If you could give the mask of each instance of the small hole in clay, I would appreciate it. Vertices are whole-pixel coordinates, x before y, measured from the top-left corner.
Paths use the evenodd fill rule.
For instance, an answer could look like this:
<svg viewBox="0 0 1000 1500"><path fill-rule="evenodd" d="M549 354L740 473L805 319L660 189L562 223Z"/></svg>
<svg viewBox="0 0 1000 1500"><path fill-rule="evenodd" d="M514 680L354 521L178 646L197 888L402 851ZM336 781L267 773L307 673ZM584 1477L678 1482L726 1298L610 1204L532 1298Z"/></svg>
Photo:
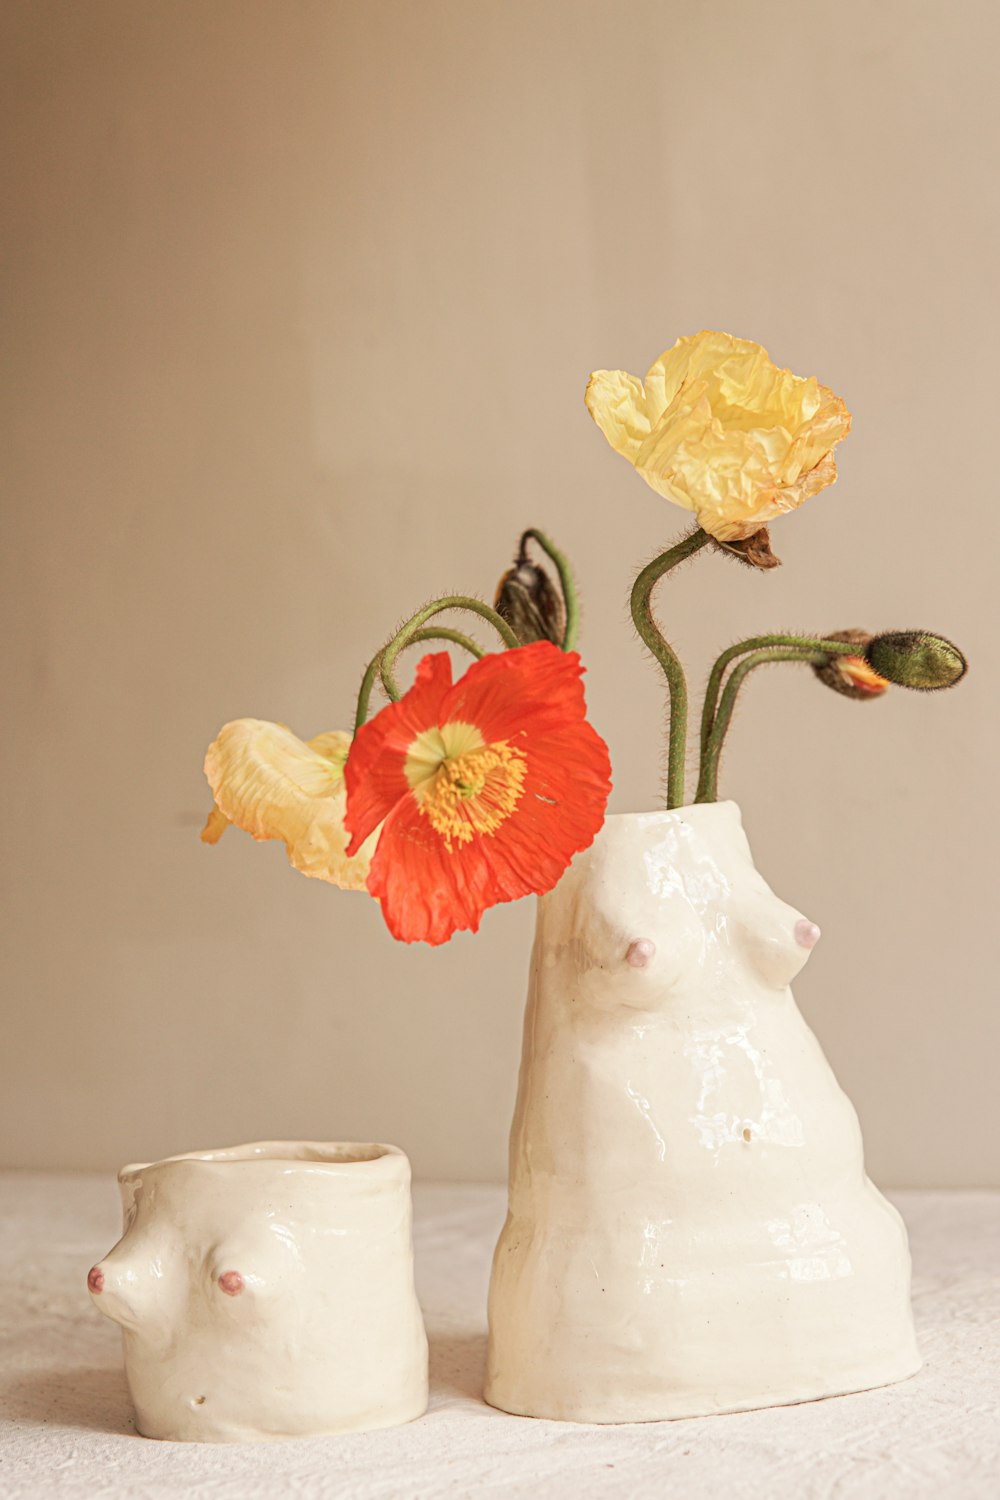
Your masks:
<svg viewBox="0 0 1000 1500"><path fill-rule="evenodd" d="M206 1399L206 1395L201 1395L194 1398L194 1405L201 1405L205 1403Z"/></svg>
<svg viewBox="0 0 1000 1500"><path fill-rule="evenodd" d="M750 1128L744 1128L742 1134L744 1142L750 1142L752 1138L752 1133Z"/></svg>

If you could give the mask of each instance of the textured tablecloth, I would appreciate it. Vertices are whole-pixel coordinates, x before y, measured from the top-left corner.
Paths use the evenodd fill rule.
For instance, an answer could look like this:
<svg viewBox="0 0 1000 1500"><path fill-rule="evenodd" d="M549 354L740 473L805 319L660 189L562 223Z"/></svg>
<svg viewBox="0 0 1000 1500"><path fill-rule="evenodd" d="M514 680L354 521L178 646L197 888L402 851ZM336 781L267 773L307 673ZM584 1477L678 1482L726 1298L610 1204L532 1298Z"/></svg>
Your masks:
<svg viewBox="0 0 1000 1500"><path fill-rule="evenodd" d="M913 1251L915 1311L925 1366L916 1378L892 1388L797 1406L696 1420L613 1427L582 1426L508 1417L481 1401L488 1265L505 1206L501 1187L419 1185L415 1191L418 1286L431 1340L431 1401L428 1416L403 1428L325 1439L234 1446L165 1444L136 1437L121 1365L119 1331L92 1308L83 1284L90 1265L110 1248L119 1230L117 1189L101 1177L0 1173L0 1264L4 1281L0 1325L0 1497L210 1497L214 1500L271 1500L275 1497L350 1497L355 1500L434 1500L438 1497L516 1497L749 1500L918 1500L996 1500L1000 1486L1000 1193L910 1193L893 1195L908 1223Z"/></svg>

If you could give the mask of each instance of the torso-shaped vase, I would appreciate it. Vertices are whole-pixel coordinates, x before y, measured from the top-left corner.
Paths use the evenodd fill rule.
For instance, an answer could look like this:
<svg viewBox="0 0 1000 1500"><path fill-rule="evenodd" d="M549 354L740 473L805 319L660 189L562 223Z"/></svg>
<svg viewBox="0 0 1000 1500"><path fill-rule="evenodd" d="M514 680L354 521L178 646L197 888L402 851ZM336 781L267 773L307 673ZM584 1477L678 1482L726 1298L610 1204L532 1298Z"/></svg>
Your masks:
<svg viewBox="0 0 1000 1500"><path fill-rule="evenodd" d="M123 1238L91 1272L88 1283L96 1305L123 1327L126 1372L142 1435L189 1441L246 1441L387 1427L422 1415L427 1403L427 1343L413 1282L409 1162L393 1146L294 1142L265 1142L127 1167L119 1174L125 1225Z"/></svg>
<svg viewBox="0 0 1000 1500"><path fill-rule="evenodd" d="M910 1262L903 1220L865 1175L859 1123L788 989L819 930L772 893L754 867L736 804L726 803L612 818L539 907L510 1160L509 1213L493 1260L486 1400L512 1413L587 1422L619 1422L684 1417L803 1401L895 1382L919 1369L909 1297Z"/></svg>

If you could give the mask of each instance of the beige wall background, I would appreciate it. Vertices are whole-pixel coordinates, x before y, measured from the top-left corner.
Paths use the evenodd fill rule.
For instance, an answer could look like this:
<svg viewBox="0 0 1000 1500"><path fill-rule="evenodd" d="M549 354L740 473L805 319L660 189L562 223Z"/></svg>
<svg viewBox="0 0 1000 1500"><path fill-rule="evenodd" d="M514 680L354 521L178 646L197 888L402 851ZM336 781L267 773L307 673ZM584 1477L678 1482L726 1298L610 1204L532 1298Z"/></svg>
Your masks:
<svg viewBox="0 0 1000 1500"><path fill-rule="evenodd" d="M393 945L372 902L296 876L280 849L237 835L203 848L203 749L223 720L246 713L286 721L304 734L348 725L361 667L400 617L441 591L491 591L523 524L545 525L573 554L581 580L591 716L613 749L616 811L653 806L660 787L662 689L632 634L625 602L631 574L684 524L610 453L581 404L592 367L645 368L678 334L716 326L762 341L779 362L832 384L856 414L837 486L773 529L783 569L760 577L703 557L671 583L661 610L698 683L723 645L759 630L927 624L963 643L975 670L956 693L854 706L787 669L755 681L732 735L723 791L740 801L761 872L825 929L796 994L863 1120L871 1172L887 1185L998 1183L995 792L997 508L991 449L998 408L996 10L987 0L673 3L197 0L9 0L3 9L5 457L3 631L9 680L4 740L6 978L0 1057L0 1140L5 1164L91 1168L252 1137L378 1137L403 1143L420 1174L485 1179L504 1174L533 903L494 910L480 932L435 951Z"/></svg>

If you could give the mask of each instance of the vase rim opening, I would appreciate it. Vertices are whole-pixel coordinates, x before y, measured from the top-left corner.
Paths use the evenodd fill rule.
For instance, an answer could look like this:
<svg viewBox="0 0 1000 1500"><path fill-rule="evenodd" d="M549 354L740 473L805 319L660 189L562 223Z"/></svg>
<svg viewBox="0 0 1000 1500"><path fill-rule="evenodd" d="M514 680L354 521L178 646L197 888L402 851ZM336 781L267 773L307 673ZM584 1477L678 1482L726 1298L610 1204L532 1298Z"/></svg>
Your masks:
<svg viewBox="0 0 1000 1500"><path fill-rule="evenodd" d="M181 1153L150 1162L131 1163L122 1167L118 1175L119 1181L124 1182L136 1175L167 1167L184 1165L227 1166L246 1170L259 1166L329 1170L342 1173L345 1168L366 1166L378 1170L383 1163L392 1170L407 1159L399 1147L383 1143L294 1141L255 1141L231 1147L211 1148Z"/></svg>

